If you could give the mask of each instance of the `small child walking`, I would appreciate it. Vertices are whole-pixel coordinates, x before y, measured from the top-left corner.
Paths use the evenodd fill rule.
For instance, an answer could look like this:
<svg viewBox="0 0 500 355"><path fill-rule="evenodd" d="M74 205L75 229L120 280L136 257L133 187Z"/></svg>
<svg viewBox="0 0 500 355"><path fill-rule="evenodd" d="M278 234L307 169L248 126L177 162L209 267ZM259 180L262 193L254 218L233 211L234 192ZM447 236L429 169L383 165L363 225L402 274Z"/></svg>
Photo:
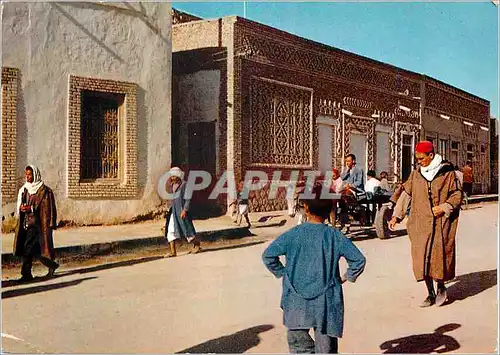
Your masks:
<svg viewBox="0 0 500 355"><path fill-rule="evenodd" d="M288 328L287 337L290 353L338 353L338 338L342 337L344 321L344 308L342 284L347 280L353 283L364 270L366 260L357 247L340 232L324 223L332 209L332 200L320 199L322 185L315 185L311 191L314 198L302 200L307 218L306 222L291 229L280 236L265 250L262 257L265 265L277 278L284 277L281 305L284 315L284 325ZM340 276L339 261L342 257L346 259L349 267L344 275ZM285 256L286 266L281 263L279 256ZM315 333L315 342L309 334L311 328Z"/></svg>
<svg viewBox="0 0 500 355"><path fill-rule="evenodd" d="M237 194L237 199L230 204L230 206L235 204L236 210L236 219L233 221L239 225L237 226L241 225L242 217L246 217L245 218L247 225L250 229L251 225L249 218L249 202L250 194L246 190L244 186L244 181L242 180L239 182Z"/></svg>

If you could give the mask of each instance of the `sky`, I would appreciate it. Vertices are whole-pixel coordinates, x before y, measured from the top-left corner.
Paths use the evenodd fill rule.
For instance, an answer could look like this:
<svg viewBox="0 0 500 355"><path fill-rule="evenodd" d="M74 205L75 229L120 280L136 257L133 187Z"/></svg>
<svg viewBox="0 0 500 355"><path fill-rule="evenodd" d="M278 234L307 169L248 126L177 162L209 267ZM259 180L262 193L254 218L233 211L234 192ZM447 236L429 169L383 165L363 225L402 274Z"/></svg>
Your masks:
<svg viewBox="0 0 500 355"><path fill-rule="evenodd" d="M498 23L499 9L490 1L472 3L454 2L447 3L429 2L424 3L364 2L341 3L337 2L246 2L246 18L274 27L299 36L384 62L412 71L430 76L490 101L490 112L492 116L499 118ZM177 9L207 19L233 15L244 17L244 2L175 2L171 5Z"/></svg>

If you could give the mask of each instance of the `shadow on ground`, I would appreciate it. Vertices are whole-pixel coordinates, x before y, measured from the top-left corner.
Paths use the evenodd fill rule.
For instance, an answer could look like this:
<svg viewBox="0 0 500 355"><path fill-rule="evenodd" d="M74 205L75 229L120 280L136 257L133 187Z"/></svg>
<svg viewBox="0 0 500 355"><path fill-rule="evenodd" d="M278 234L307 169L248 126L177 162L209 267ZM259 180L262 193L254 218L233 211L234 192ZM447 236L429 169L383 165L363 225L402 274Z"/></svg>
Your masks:
<svg viewBox="0 0 500 355"><path fill-rule="evenodd" d="M260 339L259 334L270 330L275 327L272 325L260 325L237 332L229 335L214 339L208 341L184 350L177 352L177 354L184 353L242 353L256 346L260 343Z"/></svg>
<svg viewBox="0 0 500 355"><path fill-rule="evenodd" d="M352 241L358 241L374 239L378 238L375 229L371 228L365 228L357 229L355 226L352 231L348 235ZM402 229L400 230L392 231L391 234L386 240L390 240L391 239L400 237L405 236L407 235L407 231L406 229Z"/></svg>
<svg viewBox="0 0 500 355"><path fill-rule="evenodd" d="M255 241L253 242L246 243L244 244L236 245L232 245L222 246L211 248L203 248L202 251L203 253L208 252L218 251L223 250L237 249L241 248L248 247L264 243L267 241Z"/></svg>
<svg viewBox="0 0 500 355"><path fill-rule="evenodd" d="M280 227L284 226L287 222L287 221L288 220L284 219L280 221L275 223L271 223L264 225L259 225L253 226L250 228L254 229L259 228L276 227Z"/></svg>
<svg viewBox="0 0 500 355"><path fill-rule="evenodd" d="M5 291L2 292L2 299L6 299L10 298L38 293L47 291L52 290L75 286L79 284L84 281L97 278L98 277L88 277L80 279L66 282L62 282L44 285L27 287L23 288Z"/></svg>
<svg viewBox="0 0 500 355"><path fill-rule="evenodd" d="M435 352L440 353L444 353L454 351L460 348L460 344L453 337L443 334L457 329L462 325L454 323L450 323L437 328L433 333L413 335L387 341L380 345L380 350L386 350L382 353L404 353L408 354L421 353L431 353Z"/></svg>
<svg viewBox="0 0 500 355"><path fill-rule="evenodd" d="M263 216L256 222L263 223L264 223L276 217L283 217L283 215L278 214L276 215L271 215Z"/></svg>
<svg viewBox="0 0 500 355"><path fill-rule="evenodd" d="M1 287L3 288L10 287L23 284L29 284L46 281L65 276L73 275L78 274L82 274L104 270L110 269L118 267L131 266L137 264L156 260L163 259L163 256L154 256L152 257L146 257L138 259L115 262L94 266L86 267L64 271L57 272L52 278L44 277L35 277L34 281L26 282L21 282L17 280L10 280L2 281Z"/></svg>
<svg viewBox="0 0 500 355"><path fill-rule="evenodd" d="M472 297L497 285L497 269L489 270L471 273L457 276L453 281L458 281L449 287L447 291L449 302L446 304L450 304L456 301L460 301L470 297Z"/></svg>

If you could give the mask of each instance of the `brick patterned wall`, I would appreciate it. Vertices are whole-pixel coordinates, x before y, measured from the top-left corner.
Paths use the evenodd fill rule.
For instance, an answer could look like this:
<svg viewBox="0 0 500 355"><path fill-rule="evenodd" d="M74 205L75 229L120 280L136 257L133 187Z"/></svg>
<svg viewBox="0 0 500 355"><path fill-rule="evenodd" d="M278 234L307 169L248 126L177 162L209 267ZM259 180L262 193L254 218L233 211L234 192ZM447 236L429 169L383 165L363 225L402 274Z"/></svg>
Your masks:
<svg viewBox="0 0 500 355"><path fill-rule="evenodd" d="M255 199L251 201L249 207L251 212L263 212L283 210L287 209L286 192L286 188L282 187L278 188L275 199L269 199L268 197L270 188L270 184L267 184L266 186L259 190L255 192Z"/></svg>
<svg viewBox="0 0 500 355"><path fill-rule="evenodd" d="M136 84L118 81L74 76L70 75L69 80L68 134L68 164L67 179L68 183L67 192L69 198L82 199L102 198L113 199L124 199L136 197L138 192L137 169L137 152L138 148L137 137L137 105ZM119 182L101 180L97 182L82 182L80 174L81 110L81 97L84 90L121 94L125 95L124 116L118 124L123 126L118 129L124 133L124 138L120 146L120 154L125 157L120 160L121 178Z"/></svg>
<svg viewBox="0 0 500 355"><path fill-rule="evenodd" d="M479 123L484 125L487 127L489 123L489 112L490 110L488 101L478 98L447 85L441 84L435 79L428 78L425 87L425 99L426 107L440 111L449 115L453 115L464 118L470 121Z"/></svg>
<svg viewBox="0 0 500 355"><path fill-rule="evenodd" d="M16 147L17 125L17 106L18 84L18 69L12 68L2 67L2 156L2 192L3 202L14 201L17 197L16 168Z"/></svg>

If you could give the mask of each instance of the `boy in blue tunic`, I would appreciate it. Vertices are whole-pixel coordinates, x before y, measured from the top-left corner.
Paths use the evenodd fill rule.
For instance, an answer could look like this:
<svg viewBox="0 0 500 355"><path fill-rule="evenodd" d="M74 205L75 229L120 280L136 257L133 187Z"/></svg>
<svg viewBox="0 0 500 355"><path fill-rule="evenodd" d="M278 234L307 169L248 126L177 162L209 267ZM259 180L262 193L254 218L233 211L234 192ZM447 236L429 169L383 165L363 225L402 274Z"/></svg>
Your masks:
<svg viewBox="0 0 500 355"><path fill-rule="evenodd" d="M264 252L262 257L265 265L277 278L283 277L283 292L281 301L284 317L284 323L288 330L287 336L290 353L338 353L338 338L342 337L344 320L344 310L342 284L347 280L354 282L364 269L366 260L357 247L340 232L324 223L332 207L332 200L320 199L321 185L312 187L312 199L303 199L307 221L295 227L278 237ZM343 256L348 264L347 272L341 277L339 267L339 260ZM315 342L309 334L311 328L315 330ZM281 263L278 256L285 256L286 266Z"/></svg>

